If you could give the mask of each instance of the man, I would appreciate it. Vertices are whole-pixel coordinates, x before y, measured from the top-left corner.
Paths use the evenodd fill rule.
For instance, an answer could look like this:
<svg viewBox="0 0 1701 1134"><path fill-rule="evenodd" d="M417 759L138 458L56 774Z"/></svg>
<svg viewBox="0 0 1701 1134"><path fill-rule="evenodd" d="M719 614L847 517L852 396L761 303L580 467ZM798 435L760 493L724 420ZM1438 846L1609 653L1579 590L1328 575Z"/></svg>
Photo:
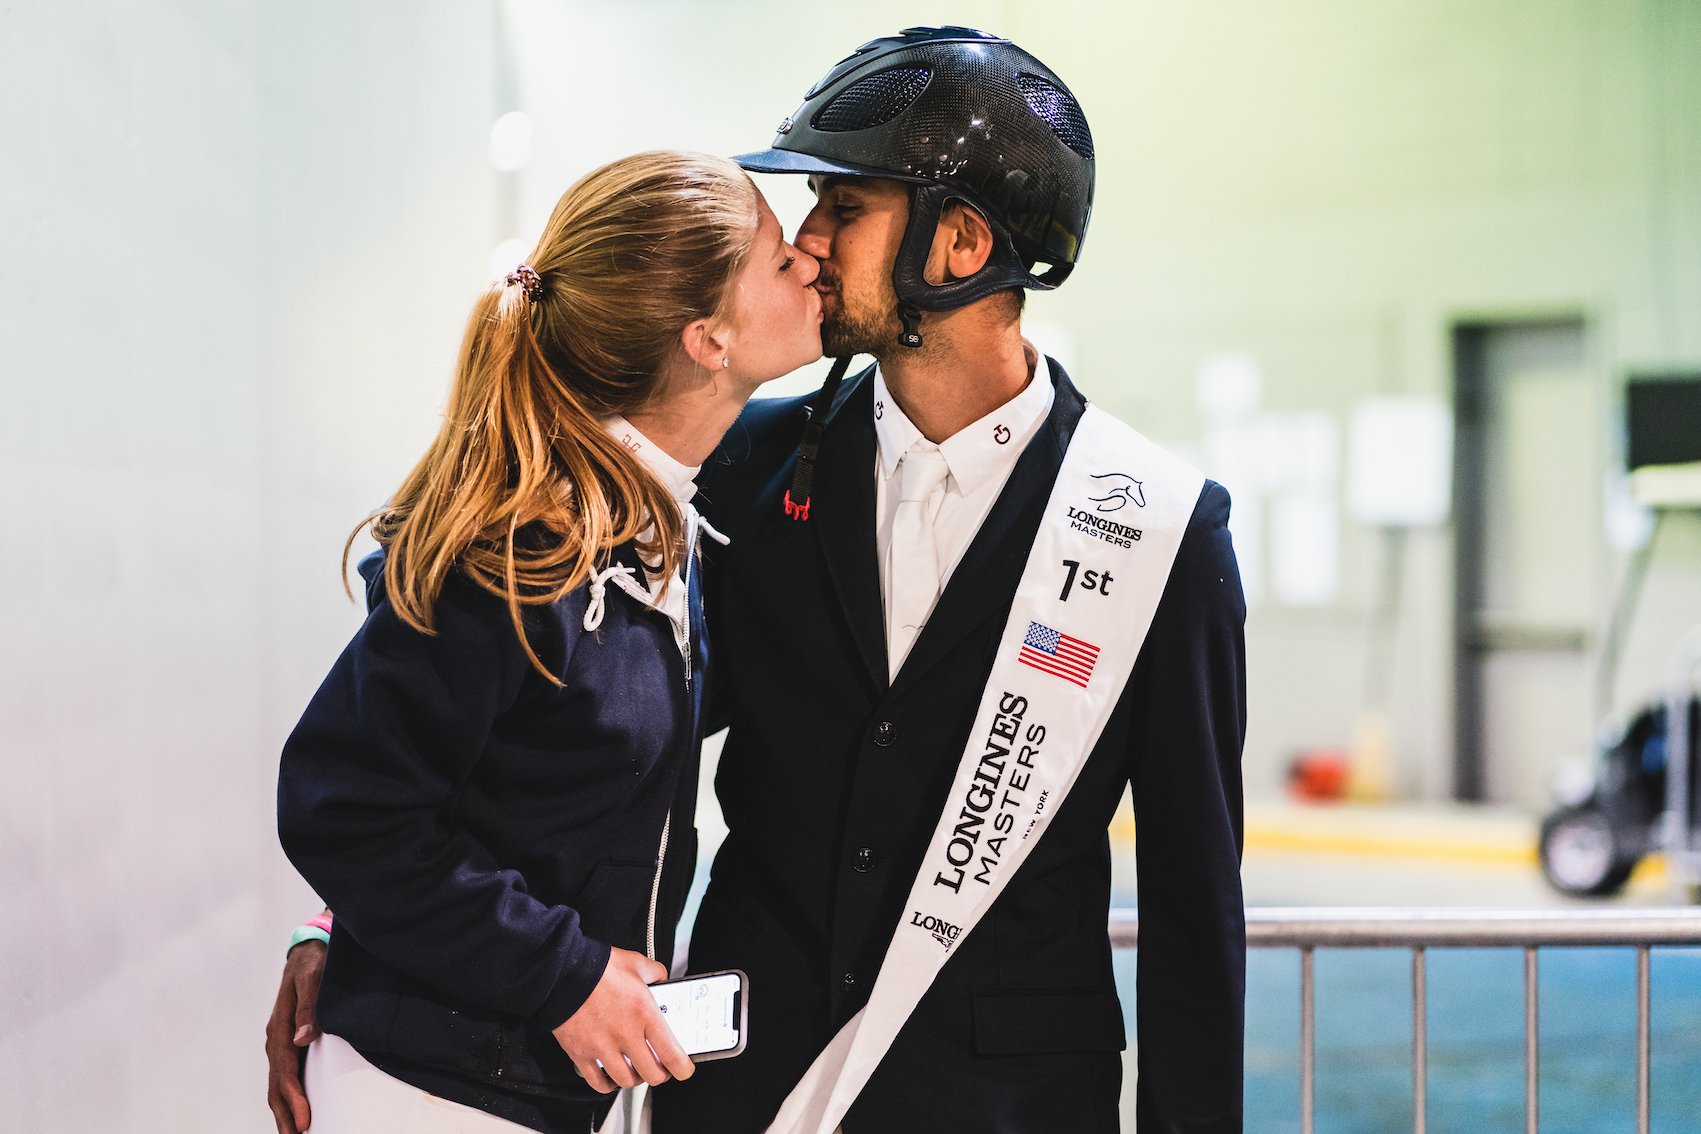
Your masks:
<svg viewBox="0 0 1701 1134"><path fill-rule="evenodd" d="M1108 821L1131 784L1138 822L1138 1121L1142 1133L1240 1131L1244 933L1239 875L1244 609L1227 530L1228 495L1085 403L1068 378L1020 337L1021 289L1057 286L1077 259L1093 194L1093 148L1085 117L1059 78L1008 41L963 28L917 29L863 46L814 87L767 151L740 159L751 170L808 174L818 199L794 243L820 260L828 354L871 353L878 365L812 399L752 403L703 477L701 506L731 538L705 578L715 635L718 714L730 727L716 784L729 829L691 939L691 970L741 968L750 976L748 1049L654 1093L656 1132L1116 1131L1124 1036L1105 929L1109 889ZM297 949L272 1031L286 1035L297 981L310 982L315 953ZM275 1076L294 1073L272 1045Z"/></svg>

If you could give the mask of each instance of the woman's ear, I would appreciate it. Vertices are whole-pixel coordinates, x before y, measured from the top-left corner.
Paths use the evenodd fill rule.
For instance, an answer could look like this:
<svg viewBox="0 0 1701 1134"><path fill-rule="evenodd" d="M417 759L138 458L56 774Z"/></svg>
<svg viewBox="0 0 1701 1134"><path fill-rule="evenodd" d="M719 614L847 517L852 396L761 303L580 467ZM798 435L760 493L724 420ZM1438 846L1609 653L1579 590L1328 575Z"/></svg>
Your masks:
<svg viewBox="0 0 1701 1134"><path fill-rule="evenodd" d="M971 276L985 265L993 253L994 239L989 226L979 211L961 200L952 200L942 211L924 274L928 283L938 285Z"/></svg>
<svg viewBox="0 0 1701 1134"><path fill-rule="evenodd" d="M686 325L681 332L681 345L687 357L701 368L717 371L724 368L729 346L724 332L711 326L708 319L698 319Z"/></svg>

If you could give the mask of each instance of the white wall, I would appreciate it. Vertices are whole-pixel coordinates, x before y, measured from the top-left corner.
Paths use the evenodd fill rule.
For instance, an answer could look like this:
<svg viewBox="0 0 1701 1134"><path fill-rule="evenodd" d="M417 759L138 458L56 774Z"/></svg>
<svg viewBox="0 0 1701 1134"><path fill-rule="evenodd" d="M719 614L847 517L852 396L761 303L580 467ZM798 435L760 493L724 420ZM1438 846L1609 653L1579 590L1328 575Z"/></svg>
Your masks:
<svg viewBox="0 0 1701 1134"><path fill-rule="evenodd" d="M274 845L271 796L278 744L357 618L335 577L342 535L397 482L433 428L465 310L509 228L485 151L503 50L518 60L520 101L538 120L537 158L520 179L519 235L530 238L565 184L610 156L658 144L731 152L760 147L812 81L861 40L927 21L975 22L1013 35L1069 78L1092 119L1101 156L1101 192L1085 259L1068 288L1029 307L1072 340L1083 387L1160 438L1198 446L1204 426L1192 397L1199 360L1224 348L1252 352L1264 369L1266 407L1343 414L1362 393L1448 390L1447 323L1459 313L1571 308L1591 320L1604 403L1624 367L1701 363L1701 71L1701 7L1681 0L1154 2L796 4L513 0L501 34L493 0L270 5L236 0L64 0L0 4L0 156L0 775L0 901L11 931L0 945L0 1106L7 1129L100 1130L174 1130L267 1130L259 1039L284 933L313 903ZM1343 741L1357 709L1376 548L1372 534L1342 525L1339 598L1316 608L1267 603L1253 615L1250 782L1272 787L1292 747ZM1410 542L1394 707L1401 784L1417 793L1444 789L1449 731L1449 535L1438 530ZM1649 585L1664 609L1632 633L1627 673L1657 666L1666 622L1701 619L1697 536L1676 534L1669 567ZM768 184L786 218L801 216L801 186ZM1230 481L1245 513L1259 498Z"/></svg>
<svg viewBox="0 0 1701 1134"><path fill-rule="evenodd" d="M464 310L492 240L485 135L492 108L492 20L483 6L78 2L0 6L3 255L0 259L0 691L0 907L7 915L0 965L0 1125L17 1130L158 1130L210 1130L268 1130L259 1039L287 928L313 901L276 850L271 804L278 744L357 615L337 589L340 536L382 493L431 427Z"/></svg>

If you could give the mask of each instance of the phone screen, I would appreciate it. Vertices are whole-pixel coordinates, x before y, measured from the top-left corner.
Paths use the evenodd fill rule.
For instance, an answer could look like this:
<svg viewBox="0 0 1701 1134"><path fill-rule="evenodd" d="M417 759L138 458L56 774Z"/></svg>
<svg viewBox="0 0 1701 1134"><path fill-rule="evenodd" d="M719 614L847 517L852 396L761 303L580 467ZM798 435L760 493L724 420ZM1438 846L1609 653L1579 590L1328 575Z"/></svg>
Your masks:
<svg viewBox="0 0 1701 1134"><path fill-rule="evenodd" d="M744 1023L743 973L736 971L727 971L683 978L651 985L651 990L670 1029L689 1055L695 1058L717 1055L733 1055L742 1050Z"/></svg>

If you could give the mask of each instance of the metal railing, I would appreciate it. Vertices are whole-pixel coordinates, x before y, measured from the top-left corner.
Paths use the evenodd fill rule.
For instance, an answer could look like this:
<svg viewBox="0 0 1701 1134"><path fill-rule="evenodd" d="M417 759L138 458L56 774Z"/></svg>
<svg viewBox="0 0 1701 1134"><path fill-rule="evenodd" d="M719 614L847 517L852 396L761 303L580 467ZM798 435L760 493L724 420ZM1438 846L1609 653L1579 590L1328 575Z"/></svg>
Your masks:
<svg viewBox="0 0 1701 1134"><path fill-rule="evenodd" d="M1248 947L1297 949L1300 956L1301 1117L1303 1134L1313 1134L1315 1113L1315 949L1320 948L1407 948L1412 954L1412 1062L1416 1134L1426 1133L1427 1025L1426 949L1447 947L1522 948L1524 955L1526 1131L1538 1131L1539 1023L1537 990L1538 950L1551 947L1606 946L1635 948L1637 965L1637 1058L1636 1087L1638 1134L1649 1134L1650 998L1650 950L1656 946L1701 946L1701 910L1692 908L1507 910L1503 909L1256 908L1246 910ZM1114 948L1137 946L1137 920L1133 910L1112 910L1109 931Z"/></svg>
<svg viewBox="0 0 1701 1134"><path fill-rule="evenodd" d="M1689 704L1696 691L1695 677L1701 666L1701 625L1685 634L1673 656L1670 683L1665 701L1667 742L1665 811L1660 831L1675 891L1701 882L1701 834L1691 782L1693 753L1696 737L1691 736Z"/></svg>

